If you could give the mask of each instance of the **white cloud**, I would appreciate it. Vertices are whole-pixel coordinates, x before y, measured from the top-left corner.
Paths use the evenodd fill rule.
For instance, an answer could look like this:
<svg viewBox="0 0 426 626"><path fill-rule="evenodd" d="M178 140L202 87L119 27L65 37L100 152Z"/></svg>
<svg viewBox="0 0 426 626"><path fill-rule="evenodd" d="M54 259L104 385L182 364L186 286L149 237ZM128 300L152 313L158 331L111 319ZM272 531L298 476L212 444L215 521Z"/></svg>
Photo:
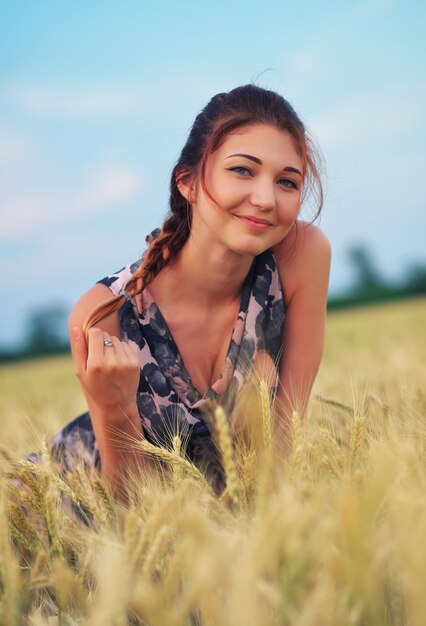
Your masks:
<svg viewBox="0 0 426 626"><path fill-rule="evenodd" d="M149 95L141 89L116 85L101 85L95 86L26 84L18 84L4 85L0 91L0 97L27 112L51 117L70 118L88 118L99 117L108 119L127 115L140 114L144 108Z"/></svg>
<svg viewBox="0 0 426 626"><path fill-rule="evenodd" d="M181 75L165 73L162 77L157 76L137 84L123 82L89 85L82 83L67 83L57 84L21 82L0 84L0 100L19 109L23 113L33 116L60 119L88 119L105 121L140 120L145 118L150 124L159 123L163 126L172 122L172 128L195 106L196 114L199 102L201 107L206 104L209 98L216 93L234 87L239 81L229 76L225 79L221 73L193 75L188 83Z"/></svg>
<svg viewBox="0 0 426 626"><path fill-rule="evenodd" d="M21 192L10 198L3 198L0 205L0 239L4 239L31 232L36 227L38 222L43 222L46 217L46 206L40 197L35 193L25 192Z"/></svg>
<svg viewBox="0 0 426 626"><path fill-rule="evenodd" d="M14 132L9 129L0 126L0 164L9 165L12 163L20 163L34 156L34 147L31 141L27 138L23 137L20 133Z"/></svg>
<svg viewBox="0 0 426 626"><path fill-rule="evenodd" d="M120 120L128 118L147 119L154 121L160 117L163 125L171 116L178 119L183 110L187 110L189 102L202 98L203 102L215 92L213 76L208 82L204 76L198 80L194 77L190 85L179 76L158 78L154 82L146 82L141 86L121 83L101 85L67 84L57 85L37 83L36 84L26 83L4 84L0 89L0 99L32 115L60 119L83 119ZM216 92L223 89L223 82L218 79Z"/></svg>
<svg viewBox="0 0 426 626"><path fill-rule="evenodd" d="M141 189L141 181L140 176L135 170L124 167L102 168L95 172L86 188L81 194L76 203L84 212L88 209L95 210L118 205L126 202L137 196Z"/></svg>
<svg viewBox="0 0 426 626"><path fill-rule="evenodd" d="M90 177L77 190L70 184L63 186L61 190L35 190L12 194L2 199L0 205L0 239L16 238L36 232L41 228L45 228L47 223L52 220L72 220L87 215L100 213L108 208L122 205L132 200L141 192L142 184L140 173L129 167L117 165L101 168L91 173Z"/></svg>

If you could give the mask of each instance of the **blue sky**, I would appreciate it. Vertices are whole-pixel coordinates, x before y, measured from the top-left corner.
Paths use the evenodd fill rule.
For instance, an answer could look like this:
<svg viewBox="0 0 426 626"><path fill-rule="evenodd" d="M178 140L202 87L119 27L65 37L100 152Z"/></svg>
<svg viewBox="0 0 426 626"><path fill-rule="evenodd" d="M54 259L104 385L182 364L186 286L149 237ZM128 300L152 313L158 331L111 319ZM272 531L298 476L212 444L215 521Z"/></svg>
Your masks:
<svg viewBox="0 0 426 626"><path fill-rule="evenodd" d="M164 2L108 1L75 2L4 0L0 5L0 263L3 283L0 316L0 345L9 345L25 335L25 317L33 309L55 301L69 306L97 280L139 256L146 233L161 223L167 209L169 174L195 116L213 94L252 81L278 91L290 100L322 148L327 167L327 193L321 223L333 245L331 291L341 290L350 283L352 274L345 252L352 243L368 243L384 275L399 278L410 263L426 261L425 240L426 154L425 4L419 1L365 0L351 2L219 1L206 5L197 1Z"/></svg>

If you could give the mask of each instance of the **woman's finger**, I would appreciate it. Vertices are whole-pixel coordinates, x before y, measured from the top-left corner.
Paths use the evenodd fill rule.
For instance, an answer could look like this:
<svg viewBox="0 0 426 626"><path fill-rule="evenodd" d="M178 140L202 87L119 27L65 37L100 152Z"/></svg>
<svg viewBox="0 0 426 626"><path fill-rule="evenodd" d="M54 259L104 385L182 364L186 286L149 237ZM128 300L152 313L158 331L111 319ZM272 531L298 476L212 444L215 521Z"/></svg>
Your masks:
<svg viewBox="0 0 426 626"><path fill-rule="evenodd" d="M104 334L102 330L98 328L90 328L88 332L88 354L87 365L95 365L99 366L104 359Z"/></svg>
<svg viewBox="0 0 426 626"><path fill-rule="evenodd" d="M127 360L127 356L123 349L123 345L121 341L117 337L113 336L106 336L106 338L104 334L104 347L106 356L112 356L114 353L115 360L120 364L124 364ZM112 343L112 346L108 345L109 346L105 345L105 342Z"/></svg>
<svg viewBox="0 0 426 626"><path fill-rule="evenodd" d="M79 376L83 375L86 370L87 361L88 353L86 341L82 329L77 326L73 328L73 352L75 372L76 376L80 377Z"/></svg>
<svg viewBox="0 0 426 626"><path fill-rule="evenodd" d="M139 363L139 360L134 349L133 350L132 346L127 343L122 341L121 344L124 353L127 359L133 362Z"/></svg>

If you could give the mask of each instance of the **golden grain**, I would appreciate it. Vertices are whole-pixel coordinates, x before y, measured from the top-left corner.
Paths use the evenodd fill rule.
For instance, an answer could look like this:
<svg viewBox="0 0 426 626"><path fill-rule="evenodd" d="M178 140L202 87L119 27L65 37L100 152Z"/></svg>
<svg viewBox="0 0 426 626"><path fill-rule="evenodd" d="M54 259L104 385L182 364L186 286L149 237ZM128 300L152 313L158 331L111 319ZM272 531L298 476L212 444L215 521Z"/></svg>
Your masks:
<svg viewBox="0 0 426 626"><path fill-rule="evenodd" d="M264 445L267 449L271 446L272 440L272 421L270 401L269 393L269 389L267 384L265 380L261 380L259 384L259 389L261 404L261 417L263 429L263 435Z"/></svg>
<svg viewBox="0 0 426 626"><path fill-rule="evenodd" d="M301 418L297 411L293 410L290 423L291 424L292 442L292 451L290 459L290 470L293 474L298 469L306 455L307 450L306 445L305 432Z"/></svg>
<svg viewBox="0 0 426 626"><path fill-rule="evenodd" d="M157 532L153 540L144 560L142 570L143 574L148 576L152 575L154 569L156 564L164 549L168 541L170 534L170 530L167 525L163 525Z"/></svg>
<svg viewBox="0 0 426 626"><path fill-rule="evenodd" d="M145 452L160 460L172 465L176 465L192 478L201 482L204 486L210 490L210 488L203 474L198 470L194 464L182 457L178 456L174 453L162 447L154 445L148 442L145 438L139 442L140 449Z"/></svg>
<svg viewBox="0 0 426 626"><path fill-rule="evenodd" d="M181 458L182 441L179 435L174 435L172 441L172 448L174 453L176 457ZM172 467L173 481L177 486L182 478L182 470L181 466L177 463L173 463Z"/></svg>
<svg viewBox="0 0 426 626"><path fill-rule="evenodd" d="M98 493L100 501L102 504L105 511L106 516L110 523L117 523L117 517L116 504L113 499L108 490L104 482L99 476L95 476L92 480L92 483L96 492Z"/></svg>
<svg viewBox="0 0 426 626"><path fill-rule="evenodd" d="M365 433L366 417L365 415L355 415L355 416L351 438L350 456L349 457L351 467L353 467L358 456L363 442Z"/></svg>
<svg viewBox="0 0 426 626"><path fill-rule="evenodd" d="M215 435L217 439L217 443L221 454L223 466L226 478L226 488L225 497L229 497L232 504L238 506L240 502L239 497L239 493L238 480L231 436L229 426L228 419L222 407L216 406L214 413Z"/></svg>
<svg viewBox="0 0 426 626"><path fill-rule="evenodd" d="M426 560L421 549L426 543L426 431L425 423L426 395L423 384L426 374L425 302L398 305L333 316L322 367L306 421L294 412L291 421L293 446L283 471L272 480L268 469L271 409L267 386L259 380L252 382L257 393L239 404L252 429L248 438L229 428L232 417L219 410L212 421L228 484L222 498L215 496L203 474L185 458L180 437L170 438L170 450L142 442L140 447L167 469L156 477L134 477L134 498L124 507L116 505L97 474L89 471L81 464L65 475L59 474L45 438L40 466L15 456L7 448L16 435L16 401L10 401L10 412L4 416L3 462L10 467L0 485L0 623L4 626L44 626L55 621L66 626L97 626L116 625L185 626L199 622L206 626L243 624L247 626L372 624L379 626L421 626L426 612ZM85 522L71 512L68 502L87 515ZM24 365L10 370L20 377L27 375ZM0 381L4 402L9 387ZM33 367L28 374L37 377L39 369Z"/></svg>

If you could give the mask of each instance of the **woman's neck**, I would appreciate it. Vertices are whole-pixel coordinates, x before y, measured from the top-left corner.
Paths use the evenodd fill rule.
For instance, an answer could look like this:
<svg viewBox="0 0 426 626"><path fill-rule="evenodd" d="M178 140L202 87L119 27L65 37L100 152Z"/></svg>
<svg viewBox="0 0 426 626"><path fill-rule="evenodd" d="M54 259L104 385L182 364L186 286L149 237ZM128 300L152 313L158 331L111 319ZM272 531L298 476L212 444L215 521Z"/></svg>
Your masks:
<svg viewBox="0 0 426 626"><path fill-rule="evenodd" d="M191 235L176 258L153 279L155 290L161 291L163 300L168 293L173 295L174 302L192 303L206 309L228 304L240 299L243 284L253 262L252 256L238 254L219 244L207 247L198 244L196 240Z"/></svg>

